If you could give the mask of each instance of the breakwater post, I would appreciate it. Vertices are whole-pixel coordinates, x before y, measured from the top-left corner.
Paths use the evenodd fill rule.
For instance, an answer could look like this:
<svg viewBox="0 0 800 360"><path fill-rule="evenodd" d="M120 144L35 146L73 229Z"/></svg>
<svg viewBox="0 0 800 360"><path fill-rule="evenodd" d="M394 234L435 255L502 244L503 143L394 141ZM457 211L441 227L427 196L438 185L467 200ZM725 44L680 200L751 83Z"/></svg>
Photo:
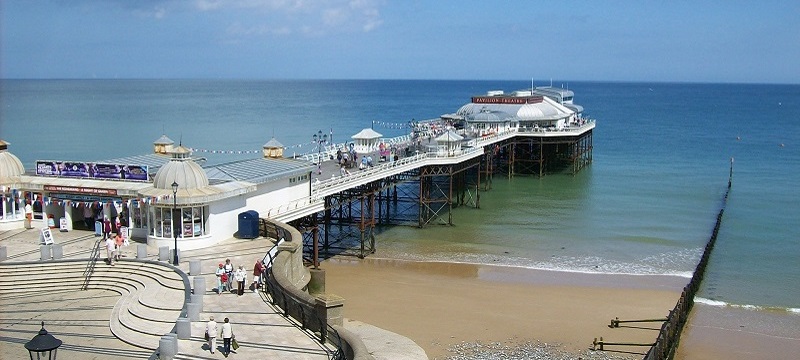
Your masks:
<svg viewBox="0 0 800 360"><path fill-rule="evenodd" d="M656 341L645 356L643 360L650 360L673 359L679 344L681 332L687 320L693 305L695 296L700 287L710 256L715 244L722 221L722 219L732 185L733 167L734 161L733 156L730 161L730 169L728 183L716 221L715 226L709 239L699 262L688 285L684 287L683 291L675 307L670 313L667 320L662 326Z"/></svg>

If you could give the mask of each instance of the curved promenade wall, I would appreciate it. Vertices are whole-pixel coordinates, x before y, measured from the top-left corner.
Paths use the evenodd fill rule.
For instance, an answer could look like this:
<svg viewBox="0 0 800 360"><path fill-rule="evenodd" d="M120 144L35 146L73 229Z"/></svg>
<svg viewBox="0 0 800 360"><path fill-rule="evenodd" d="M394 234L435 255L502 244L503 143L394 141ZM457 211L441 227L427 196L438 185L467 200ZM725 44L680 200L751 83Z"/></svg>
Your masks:
<svg viewBox="0 0 800 360"><path fill-rule="evenodd" d="M329 325L336 331L336 338L342 341L336 345L340 347L346 359L359 360L371 360L375 359L368 351L362 339L353 333L345 329L342 324L342 310L345 300L333 294L321 294L311 295L308 291L308 285L311 280L311 271L304 266L302 256L302 235L298 230L287 224L277 221L261 218L263 235L278 238L277 254L268 256L272 259L271 271L274 282L270 281L270 285L278 288L277 295L273 292L273 303L284 309L284 315L292 317L304 326L314 331L319 331L324 342ZM270 233L269 226L263 226L265 222L274 226L274 233ZM335 341L330 336L326 338Z"/></svg>

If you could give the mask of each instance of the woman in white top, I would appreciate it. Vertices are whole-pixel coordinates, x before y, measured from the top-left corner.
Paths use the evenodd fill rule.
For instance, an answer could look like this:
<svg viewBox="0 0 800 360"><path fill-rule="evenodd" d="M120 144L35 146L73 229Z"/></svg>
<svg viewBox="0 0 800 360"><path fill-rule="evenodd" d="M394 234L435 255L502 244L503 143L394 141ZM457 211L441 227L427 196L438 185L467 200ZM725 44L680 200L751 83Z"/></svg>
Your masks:
<svg viewBox="0 0 800 360"><path fill-rule="evenodd" d="M234 274L234 277L238 284L238 295L241 295L240 296L244 294L244 290L246 279L246 272L241 264Z"/></svg>
<svg viewBox="0 0 800 360"><path fill-rule="evenodd" d="M232 290L232 286L234 267L231 262L229 258L225 260L224 269L227 276L226 288L228 291Z"/></svg>
<svg viewBox="0 0 800 360"><path fill-rule="evenodd" d="M223 282L223 276L225 273L224 265L221 262L218 266L218 268L215 272L215 273L217 280L217 293L221 295L222 292L226 290L227 278Z"/></svg>
<svg viewBox="0 0 800 360"><path fill-rule="evenodd" d="M116 244L115 240L111 237L107 237L105 240L105 245L107 252L107 256L109 265L114 265L114 261L115 255Z"/></svg>
<svg viewBox="0 0 800 360"><path fill-rule="evenodd" d="M216 347L217 328L217 324L214 320L214 318L212 315L206 326L206 330L207 342L209 346L211 354L214 354Z"/></svg>
<svg viewBox="0 0 800 360"><path fill-rule="evenodd" d="M229 355L231 347L231 339L233 336L231 325L228 318L226 317L222 326L221 333L223 340L223 354L226 358Z"/></svg>

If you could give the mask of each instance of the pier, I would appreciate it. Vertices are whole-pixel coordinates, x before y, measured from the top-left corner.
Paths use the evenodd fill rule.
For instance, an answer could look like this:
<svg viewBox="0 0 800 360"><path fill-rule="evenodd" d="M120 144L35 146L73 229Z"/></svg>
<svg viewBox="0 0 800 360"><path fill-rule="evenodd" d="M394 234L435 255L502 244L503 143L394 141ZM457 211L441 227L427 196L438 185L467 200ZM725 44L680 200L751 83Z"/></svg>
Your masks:
<svg viewBox="0 0 800 360"><path fill-rule="evenodd" d="M318 264L320 253L354 255L362 258L375 252L375 226L380 225L406 225L422 227L430 225L453 225L452 210L460 206L479 208L481 192L490 191L493 176L544 176L548 173L560 171L575 174L592 162L592 137L595 121L589 120L560 130L535 128L510 128L483 136L462 132L461 146L452 147L446 141L435 142L436 133L423 140L404 136L385 141L398 149L407 149L399 157L376 163L362 170L354 168L342 176L340 164L336 160L336 151L347 148L347 144L332 144L317 152L300 156L316 165L318 172L312 175L310 196L271 208L264 216L293 225L302 231L306 250L314 264ZM376 151L359 155L380 159ZM443 129L447 124L439 124Z"/></svg>

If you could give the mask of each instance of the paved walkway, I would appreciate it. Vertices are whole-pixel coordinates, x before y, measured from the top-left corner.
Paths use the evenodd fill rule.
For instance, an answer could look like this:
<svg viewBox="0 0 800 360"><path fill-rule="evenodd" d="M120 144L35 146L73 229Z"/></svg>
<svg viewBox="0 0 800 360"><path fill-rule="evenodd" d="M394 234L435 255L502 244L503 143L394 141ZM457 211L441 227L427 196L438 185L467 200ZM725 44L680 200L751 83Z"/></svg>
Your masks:
<svg viewBox="0 0 800 360"><path fill-rule="evenodd" d="M234 332L241 347L230 357L244 359L328 359L330 348L322 346L314 337L277 312L260 293L247 291L241 297L231 293L218 294L213 291L216 284L214 271L218 263L229 257L234 265L243 265L251 280L252 268L257 258L261 259L272 244L266 238L252 240L229 239L212 248L182 252L180 268L188 274L189 260L201 260L201 276L206 277L206 294L200 320L192 323L192 338L188 341L181 341L179 359L203 359L224 358L220 351L210 354L203 340L205 322L213 315L219 322L226 317L230 318ZM123 359L152 357L152 352L123 343L114 337L109 328L111 310L119 297L107 291L92 290L78 293L66 293L51 289L43 289L20 297L15 301L27 307L27 311L6 307L0 311L8 315L0 319L0 353L3 359L27 359L28 355L23 345L39 331L41 321L45 321L45 328L52 334L65 342L58 351L59 357L81 359ZM0 246L7 246L8 261L23 261L40 260L38 229L0 232ZM63 245L64 258L88 258L97 239L92 232L76 230L68 232L53 231L55 243ZM148 247L148 258L157 259L158 249ZM135 256L135 246L129 246L124 252L128 256ZM109 266L99 261L96 266Z"/></svg>

